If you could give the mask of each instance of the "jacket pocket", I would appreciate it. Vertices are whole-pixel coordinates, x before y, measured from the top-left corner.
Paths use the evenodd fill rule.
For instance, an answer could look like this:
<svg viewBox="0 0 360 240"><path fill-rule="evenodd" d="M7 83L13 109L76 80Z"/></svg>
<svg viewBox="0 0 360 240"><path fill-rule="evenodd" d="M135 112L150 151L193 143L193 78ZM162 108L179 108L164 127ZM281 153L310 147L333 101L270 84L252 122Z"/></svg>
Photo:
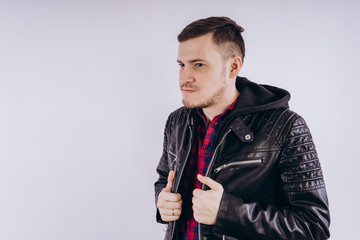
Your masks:
<svg viewBox="0 0 360 240"><path fill-rule="evenodd" d="M221 170L232 167L236 167L251 166L258 166L262 164L263 164L263 159L259 158L257 159L251 159L239 161L232 162L224 164L214 169L215 174L216 173L219 173Z"/></svg>

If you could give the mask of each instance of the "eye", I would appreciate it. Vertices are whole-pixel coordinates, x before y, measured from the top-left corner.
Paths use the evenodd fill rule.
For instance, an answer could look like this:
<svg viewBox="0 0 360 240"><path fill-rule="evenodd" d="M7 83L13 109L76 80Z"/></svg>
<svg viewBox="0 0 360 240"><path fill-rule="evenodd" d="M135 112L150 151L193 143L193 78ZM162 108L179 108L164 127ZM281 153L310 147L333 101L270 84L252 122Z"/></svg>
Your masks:
<svg viewBox="0 0 360 240"><path fill-rule="evenodd" d="M183 68L184 66L184 64L182 63L178 63L180 68Z"/></svg>
<svg viewBox="0 0 360 240"><path fill-rule="evenodd" d="M202 63L195 63L195 67L198 68L200 68L204 66L204 64Z"/></svg>

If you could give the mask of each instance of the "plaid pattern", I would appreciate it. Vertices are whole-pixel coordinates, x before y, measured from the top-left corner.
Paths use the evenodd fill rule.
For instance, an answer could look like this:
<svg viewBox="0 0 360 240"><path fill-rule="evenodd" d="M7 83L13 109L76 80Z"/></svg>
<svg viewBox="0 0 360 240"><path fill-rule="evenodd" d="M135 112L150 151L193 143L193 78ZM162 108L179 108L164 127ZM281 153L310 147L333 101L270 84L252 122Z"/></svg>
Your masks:
<svg viewBox="0 0 360 240"><path fill-rule="evenodd" d="M187 168L184 177L183 188L184 190L182 195L183 201L183 208L181 232L183 233L183 240L199 240L198 231L198 224L193 217L192 202L192 193L195 188L201 189L201 183L196 179L197 174L205 175L209 165L215 149L214 142L215 140L221 125L226 117L231 111L237 101L237 98L224 112L213 119L206 129L206 118L201 108L196 110L203 121L200 121L197 129L198 143L193 146Z"/></svg>

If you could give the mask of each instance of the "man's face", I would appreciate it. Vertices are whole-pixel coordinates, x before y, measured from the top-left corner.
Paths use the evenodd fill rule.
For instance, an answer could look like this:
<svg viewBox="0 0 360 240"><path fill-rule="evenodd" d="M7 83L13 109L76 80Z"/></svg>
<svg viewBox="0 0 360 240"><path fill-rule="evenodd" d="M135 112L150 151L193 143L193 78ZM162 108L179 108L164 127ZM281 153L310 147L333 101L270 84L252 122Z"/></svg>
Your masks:
<svg viewBox="0 0 360 240"><path fill-rule="evenodd" d="M219 51L219 47L212 42L212 34L207 34L200 37L181 42L178 49L178 61L180 66L179 75L179 83L182 95L182 101L185 106L191 108L208 108L213 106L220 102L223 99L224 93L227 87L227 81L228 77L226 73L226 66Z"/></svg>

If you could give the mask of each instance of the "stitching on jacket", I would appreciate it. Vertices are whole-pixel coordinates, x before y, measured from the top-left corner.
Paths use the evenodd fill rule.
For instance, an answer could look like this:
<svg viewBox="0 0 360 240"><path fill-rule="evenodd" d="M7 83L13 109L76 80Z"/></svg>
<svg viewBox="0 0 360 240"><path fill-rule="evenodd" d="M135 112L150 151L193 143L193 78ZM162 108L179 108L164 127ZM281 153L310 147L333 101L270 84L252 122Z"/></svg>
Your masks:
<svg viewBox="0 0 360 240"><path fill-rule="evenodd" d="M270 121L273 117L275 113L278 109L276 109L273 111L272 112L269 117L265 124L263 125L262 129L265 129L268 125Z"/></svg>
<svg viewBox="0 0 360 240"><path fill-rule="evenodd" d="M277 118L270 131L269 130L269 135L273 135L272 134L275 128L278 124L278 123L283 116L287 111L287 109L285 109L285 110L281 112L279 116L277 116ZM278 132L281 133L281 132L282 131Z"/></svg>
<svg viewBox="0 0 360 240"><path fill-rule="evenodd" d="M261 111L262 115L260 119L259 119L256 125L255 127L254 125L254 129L261 129L261 125L264 121L265 117L269 115L269 110L266 111L262 112Z"/></svg>
<svg viewBox="0 0 360 240"><path fill-rule="evenodd" d="M310 191L318 189L323 188L326 186L325 183L312 187L306 187L298 188L288 189L285 185L284 188L285 190L289 196L288 195L288 199L290 198L290 194L293 192L301 192ZM291 202L293 201L288 200Z"/></svg>
<svg viewBox="0 0 360 240"><path fill-rule="evenodd" d="M307 164L313 162L319 162L317 157L315 158L314 158L308 161L303 161L290 164L287 164L287 168L291 168L295 166L299 166L299 162L301 164Z"/></svg>
<svg viewBox="0 0 360 240"><path fill-rule="evenodd" d="M280 131L279 132L277 137L276 140L278 142L280 138L280 137L284 136L282 134L285 129L286 126L287 128L289 121L290 123L290 121L295 115L295 113L292 113L287 119L287 120L283 125ZM287 112L289 112L291 111L287 109Z"/></svg>
<svg viewBox="0 0 360 240"><path fill-rule="evenodd" d="M288 138L289 140L298 138L299 137L310 137L312 136L308 133L303 133L305 134L301 134L296 136L292 136Z"/></svg>
<svg viewBox="0 0 360 240"><path fill-rule="evenodd" d="M313 150L309 151L305 152L307 153L303 153L295 154L291 155L291 157L282 158L281 160L291 159L291 158L303 155L310 153L315 153L316 151L317 150Z"/></svg>
<svg viewBox="0 0 360 240"><path fill-rule="evenodd" d="M255 120L258 119L258 115L261 113L257 112L255 112L257 113L253 115L255 116L252 116L251 122L248 124L250 130L251 128L252 130ZM250 115L252 114L247 114Z"/></svg>

